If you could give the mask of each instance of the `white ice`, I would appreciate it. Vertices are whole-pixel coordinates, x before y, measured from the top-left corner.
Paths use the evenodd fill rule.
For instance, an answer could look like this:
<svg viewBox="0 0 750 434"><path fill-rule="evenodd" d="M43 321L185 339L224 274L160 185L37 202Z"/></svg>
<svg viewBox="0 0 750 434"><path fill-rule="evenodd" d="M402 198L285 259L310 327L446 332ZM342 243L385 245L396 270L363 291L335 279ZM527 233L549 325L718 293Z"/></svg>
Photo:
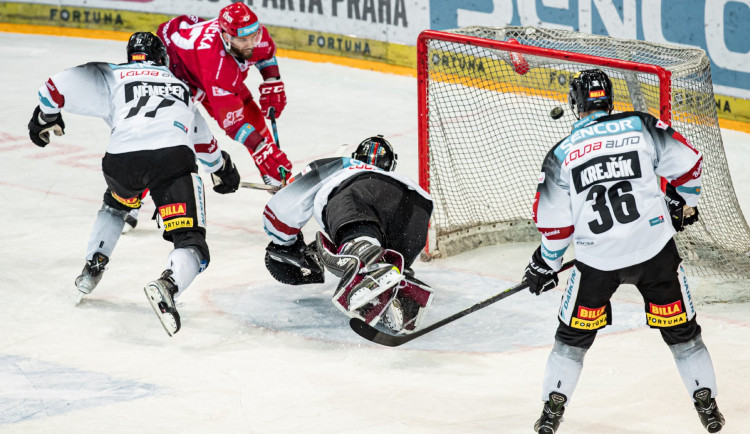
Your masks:
<svg viewBox="0 0 750 434"><path fill-rule="evenodd" d="M262 230L260 215L269 193L246 189L225 197L208 190L208 236L212 257L210 266L181 297L182 330L172 339L165 333L144 297L142 285L160 275L171 247L150 219L154 204L147 199L136 230L122 237L99 287L74 308L74 279L83 267L86 242L106 185L99 170L109 131L102 120L66 114L67 134L42 150L28 141L26 125L37 100L36 91L47 77L65 68L95 60L119 63L125 60L124 42L0 33L2 100L0 122L0 433L300 433L529 433L541 409L541 380L554 333L560 290L535 297L524 291L399 348L386 348L363 341L349 329L345 318L331 305L332 283L292 288L275 283L263 267L264 246L270 241ZM634 288L623 288L614 296L614 324L603 331L586 357L584 372L560 433L699 433L703 430L669 352L657 331L646 328L642 304ZM370 135L382 133L398 148L400 172L417 178L416 82L413 78L280 58L289 102L278 123L280 143L298 169L311 159L331 155L344 143L353 144ZM444 260L415 264L419 277L435 286L436 297L426 323L437 320L518 283L534 243L488 247ZM727 418L726 433L749 432L750 348L750 304L698 305L699 320L717 372L720 408ZM745 211L750 213L750 135L723 130L735 190ZM215 127L214 133L236 162L245 180L260 181L247 152ZM699 291L710 291L711 282L692 280ZM313 222L304 232L310 240L316 229ZM248 83L256 89L257 76Z"/></svg>

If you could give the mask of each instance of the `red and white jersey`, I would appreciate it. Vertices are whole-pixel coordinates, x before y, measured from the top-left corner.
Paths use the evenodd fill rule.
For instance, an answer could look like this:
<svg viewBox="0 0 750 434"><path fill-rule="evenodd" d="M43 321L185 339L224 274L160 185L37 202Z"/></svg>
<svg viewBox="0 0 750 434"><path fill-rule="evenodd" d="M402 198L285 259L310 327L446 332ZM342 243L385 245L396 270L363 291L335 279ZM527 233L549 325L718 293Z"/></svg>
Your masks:
<svg viewBox="0 0 750 434"><path fill-rule="evenodd" d="M663 122L650 115L638 112L627 112L614 115L597 112L575 123L572 134L559 143L549 152L544 161L533 208L533 217L542 236L542 255L554 270L560 269L564 252L572 241L575 249L576 259L592 267L606 271L618 269L644 262L657 254L675 233L660 184L660 177L664 177L673 185L689 206L697 206L701 188L702 156L686 139Z"/></svg>
<svg viewBox="0 0 750 434"><path fill-rule="evenodd" d="M314 216L321 228L325 227L322 217L323 211L328 203L330 193L349 178L366 173L376 172L380 175L392 178L404 185L404 189L414 190L430 201L430 195L413 181L407 177L393 172L388 172L376 167L351 158L343 157L319 160L312 163L300 174L295 177L295 181L275 194L265 207L263 215L264 229L276 244L290 245L294 243L298 234L303 226Z"/></svg>
<svg viewBox="0 0 750 434"><path fill-rule="evenodd" d="M116 65L107 63L95 62L68 69L52 76L39 90L39 106L45 114L59 113L63 109L72 113L102 118L111 128L110 142L106 152L114 154L145 150L151 150L183 145L192 147L191 134L194 123L194 108L188 87L174 76L166 67L155 65L149 62Z"/></svg>
<svg viewBox="0 0 750 434"><path fill-rule="evenodd" d="M195 96L196 102L201 101L209 113L230 137L235 138L238 132L248 121L244 116L243 110L246 102L253 98L244 82L251 66L255 66L264 78L279 77L279 70L275 56L276 48L266 28L261 26L261 39L254 49L252 58L248 60L238 59L227 52L221 39L221 30L217 19L205 21L198 17L182 15L160 25L157 34L165 44L170 60L170 68L176 76L189 84Z"/></svg>

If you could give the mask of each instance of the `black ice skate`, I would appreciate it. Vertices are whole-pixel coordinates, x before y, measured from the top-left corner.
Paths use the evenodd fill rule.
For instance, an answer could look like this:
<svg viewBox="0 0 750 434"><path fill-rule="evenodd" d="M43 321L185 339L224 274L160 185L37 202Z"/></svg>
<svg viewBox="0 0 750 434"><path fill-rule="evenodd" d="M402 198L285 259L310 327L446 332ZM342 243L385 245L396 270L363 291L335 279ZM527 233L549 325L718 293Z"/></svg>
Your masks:
<svg viewBox="0 0 750 434"><path fill-rule="evenodd" d="M545 402L542 414L536 422L534 426L535 431L540 434L554 434L563 420L563 414L565 409L564 405L567 401L567 397L563 394L555 392L551 392L549 395L549 401Z"/></svg>
<svg viewBox="0 0 750 434"><path fill-rule="evenodd" d="M80 303L84 295L90 294L98 284L102 277L106 266L109 261L108 257L99 252L93 254L92 260L86 262L80 275L75 280L75 284L79 292L78 293L76 301L76 306Z"/></svg>
<svg viewBox="0 0 750 434"><path fill-rule="evenodd" d="M711 398L710 389L708 388L701 388L694 393L693 396L696 401L694 405L701 421L706 430L711 433L719 432L722 428L725 422L724 417L718 409L715 399Z"/></svg>
<svg viewBox="0 0 750 434"><path fill-rule="evenodd" d="M146 296L154 311L157 315L162 325L169 336L173 336L179 330L181 325L179 313L176 309L173 296L178 292L177 286L171 276L172 270L165 270L160 278L147 284L144 289Z"/></svg>

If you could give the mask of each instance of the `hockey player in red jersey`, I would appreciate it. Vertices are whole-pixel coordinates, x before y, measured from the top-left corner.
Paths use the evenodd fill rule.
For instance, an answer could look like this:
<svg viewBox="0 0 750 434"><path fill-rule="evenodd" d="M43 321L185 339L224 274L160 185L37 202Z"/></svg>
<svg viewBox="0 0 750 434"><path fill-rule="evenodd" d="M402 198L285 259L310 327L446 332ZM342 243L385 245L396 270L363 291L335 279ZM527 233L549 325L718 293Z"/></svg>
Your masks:
<svg viewBox="0 0 750 434"><path fill-rule="evenodd" d="M621 284L634 284L645 300L647 325L658 329L673 354L678 370L706 430L713 433L722 430L725 421L716 404L717 384L710 356L702 340L689 287L673 235L698 220L697 206L701 190L702 156L685 138L665 123L648 114L634 111L613 114L613 90L611 80L602 70L584 70L571 80L569 96L571 109L579 117L570 135L553 147L544 160L534 203L533 217L542 236L541 245L533 254L524 276L531 292L538 295L556 286L564 252L573 242L576 258L558 312L559 325L545 371L542 396L545 402L542 414L534 426L537 433L552 434L557 430L581 373L584 356L593 343L598 330L612 322L611 297ZM669 181L666 197L659 188L661 176Z"/></svg>
<svg viewBox="0 0 750 434"><path fill-rule="evenodd" d="M380 322L394 333L411 333L418 327L432 298L432 289L416 278L409 268L426 243L428 225L433 206L430 195L407 177L394 173L396 156L389 142L380 135L363 140L351 158L333 158L314 161L288 186L282 189L268 202L263 215L264 228L271 238L265 258L266 267L274 278L283 283L294 285L323 282L324 276L321 264L340 279L331 302L347 316L361 319L372 326ZM314 216L324 231L318 233L316 241L306 246L300 229Z"/></svg>
<svg viewBox="0 0 750 434"><path fill-rule="evenodd" d="M194 16L182 15L160 25L157 34L163 40L170 58L170 70L189 85L196 101L200 101L206 109L228 136L244 145L251 154L265 182L271 185L281 185L291 174L292 166L284 152L279 149L265 123L264 116L269 117L269 112L272 108L276 116L280 116L286 104L286 97L275 55L276 47L267 30L248 6L241 2L228 5L221 10L217 19L206 21ZM244 83L249 69L254 66L265 80L259 87L259 108L250 91Z"/></svg>

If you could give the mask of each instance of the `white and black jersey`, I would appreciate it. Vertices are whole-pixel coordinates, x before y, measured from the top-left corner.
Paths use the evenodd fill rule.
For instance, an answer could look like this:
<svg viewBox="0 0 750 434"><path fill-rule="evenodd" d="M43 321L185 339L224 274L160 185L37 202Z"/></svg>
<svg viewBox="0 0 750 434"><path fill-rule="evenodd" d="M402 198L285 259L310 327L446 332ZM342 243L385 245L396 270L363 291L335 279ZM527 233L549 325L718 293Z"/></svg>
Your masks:
<svg viewBox="0 0 750 434"><path fill-rule="evenodd" d="M572 133L553 148L545 158L533 207L533 217L542 236L542 255L553 269L560 269L563 255L570 243L574 243L577 260L600 270L614 270L644 262L658 253L675 233L660 184L660 177L667 179L691 207L697 205L701 187L702 156L686 139L663 122L650 115L638 112L627 112L614 115L597 112L575 123Z"/></svg>
<svg viewBox="0 0 750 434"><path fill-rule="evenodd" d="M368 174L376 173L380 176L392 179L402 185L405 190L412 190L431 203L431 199L428 193L408 177L391 172L385 171L375 166L369 165L357 160L345 157L315 161L309 165L301 174L296 176L294 182L281 190L269 201L264 210L263 221L265 230L276 244L291 245L295 240L302 227L314 216L322 229L326 227L323 214L333 191L352 177Z"/></svg>
<svg viewBox="0 0 750 434"><path fill-rule="evenodd" d="M68 69L52 76L39 90L40 109L46 114L59 113L62 108L72 113L102 118L112 128L107 153L114 154L184 145L192 148L191 134L194 128L194 108L188 86L174 76L167 67L156 65L148 62L117 65L108 63L93 62Z"/></svg>

